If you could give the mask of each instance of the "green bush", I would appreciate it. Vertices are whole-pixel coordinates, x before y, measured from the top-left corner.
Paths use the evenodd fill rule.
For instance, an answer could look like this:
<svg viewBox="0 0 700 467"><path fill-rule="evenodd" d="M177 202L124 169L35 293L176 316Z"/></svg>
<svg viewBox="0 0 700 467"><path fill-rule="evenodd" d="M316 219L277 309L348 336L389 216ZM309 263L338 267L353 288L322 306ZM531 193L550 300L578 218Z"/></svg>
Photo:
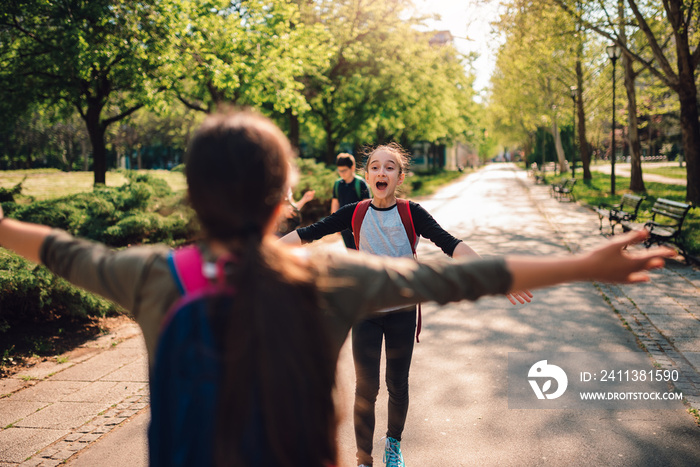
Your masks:
<svg viewBox="0 0 700 467"><path fill-rule="evenodd" d="M6 323L0 330L0 337L3 329L7 332L12 329L12 323L19 321L30 321L34 322L54 316L65 315L82 317L95 316L105 316L119 312L119 308L110 302L95 296L71 285L66 281L56 276L43 266L38 266L15 255L7 253L0 253L0 322Z"/></svg>
<svg viewBox="0 0 700 467"><path fill-rule="evenodd" d="M26 204L7 202L1 204L7 215L20 220L47 225L63 229L74 235L103 242L113 247L123 247L131 244L161 242L175 246L186 242L194 236L195 228L191 210L185 206L180 197L174 194L165 181L156 179L149 175L126 173L128 183L118 187L97 187L90 193L83 193ZM3 332L9 332L18 321L39 321L61 316L78 316L82 317L103 316L120 311L116 305L72 286L66 281L55 276L43 267L34 265L8 252L0 250L0 342Z"/></svg>
<svg viewBox="0 0 700 467"><path fill-rule="evenodd" d="M0 187L0 202L15 202L15 196L20 195L22 190L22 184L26 179L26 175L20 182L11 188L4 188Z"/></svg>
<svg viewBox="0 0 700 467"><path fill-rule="evenodd" d="M294 190L294 199L298 200L307 190L315 190L315 200L321 203L332 200L332 189L334 182L339 178L334 169L329 169L325 164L317 162L312 159L296 159L296 164L299 174L299 180Z"/></svg>

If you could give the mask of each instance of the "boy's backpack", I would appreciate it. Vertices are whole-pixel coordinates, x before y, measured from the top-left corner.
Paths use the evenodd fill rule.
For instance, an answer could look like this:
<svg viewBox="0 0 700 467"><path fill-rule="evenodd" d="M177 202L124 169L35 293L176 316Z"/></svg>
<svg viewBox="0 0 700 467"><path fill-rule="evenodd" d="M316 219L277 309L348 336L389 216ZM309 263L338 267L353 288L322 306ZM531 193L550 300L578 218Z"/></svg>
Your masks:
<svg viewBox="0 0 700 467"><path fill-rule="evenodd" d="M416 258L416 248L418 240L415 230L408 200L397 198L397 209L409 241L414 258ZM360 232L362 223L371 203L371 199L366 199L357 203L352 218L352 230L356 246L359 251L360 239ZM420 302L417 306L418 316L417 320L416 341L419 342L419 336L422 325L422 316Z"/></svg>
<svg viewBox="0 0 700 467"><path fill-rule="evenodd" d="M361 189L361 178L354 174L353 184L358 200L362 200ZM338 189L340 182L344 180L340 178L334 183L333 190L333 198L338 199Z"/></svg>
<svg viewBox="0 0 700 467"><path fill-rule="evenodd" d="M149 444L150 466L205 466L212 465L218 397L221 375L221 350L211 325L210 299L216 297L220 300L222 310L230 309L233 291L223 285L224 281L210 281L208 276L223 278L223 263L215 265L204 263L198 248L191 246L171 252L167 260L173 276L183 296L173 306L164 319L151 376L151 422L149 428Z"/></svg>

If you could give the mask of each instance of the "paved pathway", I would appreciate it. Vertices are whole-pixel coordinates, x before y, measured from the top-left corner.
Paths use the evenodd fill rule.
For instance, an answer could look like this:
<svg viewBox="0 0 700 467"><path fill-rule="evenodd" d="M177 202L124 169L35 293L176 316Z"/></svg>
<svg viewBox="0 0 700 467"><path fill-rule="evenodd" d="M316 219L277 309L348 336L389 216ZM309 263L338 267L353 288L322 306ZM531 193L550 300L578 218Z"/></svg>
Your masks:
<svg viewBox="0 0 700 467"><path fill-rule="evenodd" d="M517 410L508 408L507 374L508 352L540 351L557 352L594 351L614 352L647 350L656 365L679 370L685 378L680 386L689 404L700 410L700 271L672 260L667 268L653 273L653 283L623 286L583 283L537 291L532 305L513 307L503 297L488 297L474 304L462 303L439 307L433 304L424 305L424 329L414 355L411 378L411 402L403 444L407 465L501 465L524 466L547 465L700 465L700 427L680 402L675 410ZM24 375L0 381L0 411L0 466L56 465L66 460L70 466L146 466L144 430L148 419L145 351L137 329L127 326L119 335L107 336L69 355L68 363L43 364ZM483 254L565 254L600 242L597 215L575 204L560 203L550 198L546 187L534 185L523 172L508 164L497 164L464 178L421 203L441 224ZM339 360L338 397L342 419L339 432L340 466L355 466L351 408L354 379L350 349L346 342ZM382 463L379 439L386 424L386 389L382 388L377 406L376 465ZM419 247L420 258L442 257L442 252L424 240ZM343 249L338 240L319 247Z"/></svg>

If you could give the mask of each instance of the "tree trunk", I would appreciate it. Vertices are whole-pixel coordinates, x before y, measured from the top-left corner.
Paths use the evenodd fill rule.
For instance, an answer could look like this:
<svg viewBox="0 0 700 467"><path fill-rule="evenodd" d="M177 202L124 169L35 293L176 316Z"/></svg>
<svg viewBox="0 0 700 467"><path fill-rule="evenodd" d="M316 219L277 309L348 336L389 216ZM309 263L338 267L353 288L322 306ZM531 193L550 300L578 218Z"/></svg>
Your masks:
<svg viewBox="0 0 700 467"><path fill-rule="evenodd" d="M288 109L289 127L289 139L292 146L296 153L299 154L300 132L300 127L299 120L298 116L293 113L290 108Z"/></svg>
<svg viewBox="0 0 700 467"><path fill-rule="evenodd" d="M337 141L333 138L332 123L329 121L324 124L324 128L326 133L326 140L325 157L327 165L334 165L337 154L336 151Z"/></svg>
<svg viewBox="0 0 700 467"><path fill-rule="evenodd" d="M686 28L676 33L676 44L678 75L678 92L680 103L680 121L684 154L687 174L687 185L686 200L700 206L700 125L698 109L697 90L695 79L695 69L692 65L693 61L689 45L688 30Z"/></svg>
<svg viewBox="0 0 700 467"><path fill-rule="evenodd" d="M622 56L622 63L624 71L624 83L626 91L628 103L628 136L629 148L631 155L630 190L636 193L641 193L646 192L643 180L641 161L641 148L639 138L638 129L639 125L638 120L636 100L635 77L632 59L624 53ZM621 44L627 48L625 21L625 5L623 0L618 0L618 12L620 19L620 29L619 33Z"/></svg>
<svg viewBox="0 0 700 467"><path fill-rule="evenodd" d="M551 129L554 140L556 152L559 164L559 171L562 175L568 171L568 166L562 144L560 132L557 125L556 120L553 119Z"/></svg>
<svg viewBox="0 0 700 467"><path fill-rule="evenodd" d="M638 130L638 121L636 101L635 79L632 60L623 55L622 59L625 72L624 80L628 101L628 139L631 158L631 167L630 190L637 193L642 193L646 191L642 175L641 156L641 148Z"/></svg>
<svg viewBox="0 0 700 467"><path fill-rule="evenodd" d="M589 147L586 134L586 118L583 97L583 76L581 60L577 60L576 65L576 74L578 91L577 96L577 109L579 140L579 148L583 171L583 180L592 180L592 175L590 169L590 156Z"/></svg>
<svg viewBox="0 0 700 467"><path fill-rule="evenodd" d="M82 138L81 139L81 153L83 157L84 165L84 171L89 171L89 158L90 152L86 141Z"/></svg>
<svg viewBox="0 0 700 467"><path fill-rule="evenodd" d="M684 75L679 76L681 80L679 88L680 108L680 121L684 154L686 163L687 179L687 185L686 200L696 205L700 205L700 165L698 162L700 158L700 125L698 112L697 91L694 80L693 72L691 70L689 82Z"/></svg>
<svg viewBox="0 0 700 467"><path fill-rule="evenodd" d="M92 148L93 156L94 185L102 184L103 186L106 182L106 156L105 129L100 121L100 109L89 107L85 115L85 121Z"/></svg>

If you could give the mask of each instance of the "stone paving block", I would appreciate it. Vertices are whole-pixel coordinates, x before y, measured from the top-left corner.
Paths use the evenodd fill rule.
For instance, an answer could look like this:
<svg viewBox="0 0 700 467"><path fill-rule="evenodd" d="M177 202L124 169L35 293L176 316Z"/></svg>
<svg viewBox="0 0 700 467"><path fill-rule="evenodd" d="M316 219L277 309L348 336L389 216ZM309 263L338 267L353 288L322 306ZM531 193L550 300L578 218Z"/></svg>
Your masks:
<svg viewBox="0 0 700 467"><path fill-rule="evenodd" d="M131 348L137 349L139 352L146 353L145 341L142 335L140 327L135 323L131 332L117 335L116 337L117 339L126 339L118 344L120 347Z"/></svg>
<svg viewBox="0 0 700 467"><path fill-rule="evenodd" d="M700 321L686 313L681 315L667 315L661 314L649 316L650 321L667 337L685 337L690 338L700 336Z"/></svg>
<svg viewBox="0 0 700 467"><path fill-rule="evenodd" d="M677 304L649 304L645 305L641 305L640 307L646 316L659 315L684 315L689 314L687 310L681 306Z"/></svg>
<svg viewBox="0 0 700 467"><path fill-rule="evenodd" d="M90 348L95 348L106 349L111 348L113 343L119 343L116 345L121 345L121 342L141 334L140 328L136 322L132 322L115 330L108 334L104 335L85 344L81 347Z"/></svg>
<svg viewBox="0 0 700 467"><path fill-rule="evenodd" d="M58 363L54 361L43 361L27 369L16 375L19 378L23 377L40 380L44 379L50 376L65 370L73 366L71 362L65 363Z"/></svg>
<svg viewBox="0 0 700 467"><path fill-rule="evenodd" d="M95 381L120 368L142 357L137 350L128 348L120 349L118 347L98 354L92 358L57 374L49 378L54 381L59 380L64 381L68 380L79 381Z"/></svg>
<svg viewBox="0 0 700 467"><path fill-rule="evenodd" d="M143 353L143 357L116 370L100 379L104 381L137 381L147 383L149 378L148 363L146 356Z"/></svg>
<svg viewBox="0 0 700 467"><path fill-rule="evenodd" d="M11 396L12 401L13 400L48 402L55 402L87 386L90 383L75 381L54 381L49 380L45 381L41 381L34 385L16 393Z"/></svg>
<svg viewBox="0 0 700 467"><path fill-rule="evenodd" d="M47 406L48 404L44 402L28 401L17 401L10 398L0 399L0 429L14 423L33 414L38 410Z"/></svg>
<svg viewBox="0 0 700 467"><path fill-rule="evenodd" d="M55 459L44 459L42 463L41 462L40 467L57 467L65 462L63 460Z"/></svg>
<svg viewBox="0 0 700 467"><path fill-rule="evenodd" d="M696 337L686 338L688 337L679 337L673 339L673 344L679 351L683 352L684 356L690 360L687 355L688 352L700 352L700 340ZM692 363L696 368L700 369L700 362Z"/></svg>
<svg viewBox="0 0 700 467"><path fill-rule="evenodd" d="M98 381L90 383L86 383L87 385L80 390L72 393L61 398L60 401L71 402L103 402L110 405L119 403L127 397L138 392L146 383L121 382L103 381Z"/></svg>
<svg viewBox="0 0 700 467"><path fill-rule="evenodd" d="M12 393L21 389L26 386L26 382L18 378L8 378L4 379L0 379L0 397L4 396L4 395Z"/></svg>
<svg viewBox="0 0 700 467"><path fill-rule="evenodd" d="M96 348L92 348L81 346L68 352L63 354L62 356L67 359L67 363L78 364L90 359L97 355L102 349Z"/></svg>
<svg viewBox="0 0 700 467"><path fill-rule="evenodd" d="M78 441L82 443L90 443L95 441L101 437L101 435L93 433L89 433L82 436Z"/></svg>
<svg viewBox="0 0 700 467"><path fill-rule="evenodd" d="M30 459L20 464L20 467L36 467L40 466L43 461L43 459L34 457L36 458L34 458ZM10 466L9 465L9 464L0 464L0 467Z"/></svg>
<svg viewBox="0 0 700 467"><path fill-rule="evenodd" d="M17 423L17 427L36 428L69 429L74 429L93 419L95 415L107 409L110 405L103 403L57 402L25 418Z"/></svg>
<svg viewBox="0 0 700 467"><path fill-rule="evenodd" d="M34 429L30 428L10 428L0 432L0 462L9 462L20 463L31 456L38 451L70 433L66 430Z"/></svg>
<svg viewBox="0 0 700 467"><path fill-rule="evenodd" d="M683 353L684 356L693 367L696 371L700 370L700 342L696 339L688 339L696 341L693 344L693 348ZM684 343L682 342L676 343L681 345ZM690 347L690 345L687 346Z"/></svg>

